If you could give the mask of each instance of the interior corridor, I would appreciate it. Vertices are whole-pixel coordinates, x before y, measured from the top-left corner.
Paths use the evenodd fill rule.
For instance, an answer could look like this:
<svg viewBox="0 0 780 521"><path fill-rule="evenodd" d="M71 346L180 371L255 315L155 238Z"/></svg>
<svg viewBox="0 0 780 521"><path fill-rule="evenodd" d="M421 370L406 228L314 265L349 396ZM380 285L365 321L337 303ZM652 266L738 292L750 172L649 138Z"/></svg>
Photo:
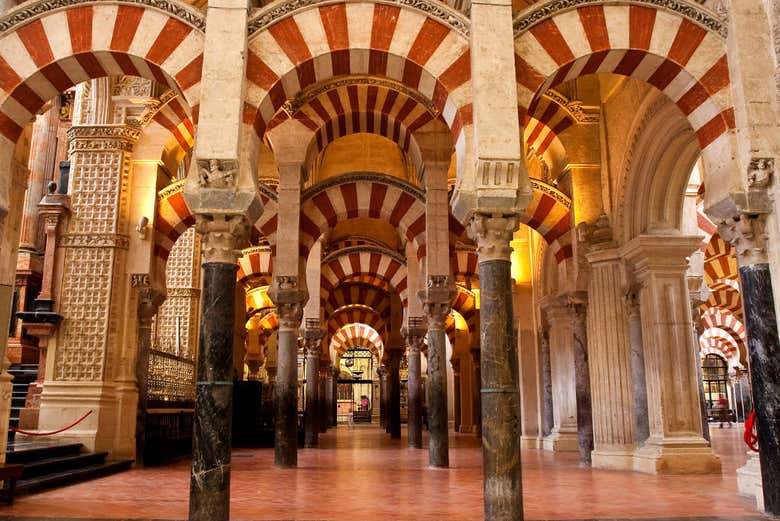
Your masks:
<svg viewBox="0 0 780 521"><path fill-rule="evenodd" d="M475 521L482 518L482 458L477 439L473 435L451 433L450 469L429 469L427 450L407 449L405 429L401 440L391 440L377 425L353 426L341 426L322 435L319 449L299 451L298 469L280 469L273 466L273 449L237 449L232 454L231 519L248 521L279 520ZM523 483L526 520L600 519L695 519L739 521L758 518L753 501L737 496L735 471L746 459L740 428L713 429L713 446L724 462L722 475L655 476L630 472L605 471L579 467L576 453L523 452ZM137 468L122 474L21 498L10 508L0 511L0 520L50 518L55 511L61 518L112 519L186 519L190 461L186 460L160 468Z"/></svg>

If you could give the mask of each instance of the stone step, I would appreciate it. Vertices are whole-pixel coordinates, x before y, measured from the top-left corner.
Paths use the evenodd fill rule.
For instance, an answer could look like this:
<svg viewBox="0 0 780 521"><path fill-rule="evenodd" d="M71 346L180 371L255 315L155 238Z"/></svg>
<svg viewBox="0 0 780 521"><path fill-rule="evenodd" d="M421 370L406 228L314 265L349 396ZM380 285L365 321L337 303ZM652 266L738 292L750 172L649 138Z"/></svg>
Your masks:
<svg viewBox="0 0 780 521"><path fill-rule="evenodd" d="M63 471L55 473L17 481L16 488L17 494L26 494L50 488L70 485L105 476L130 469L133 463L133 460L120 460L118 461L106 462Z"/></svg>
<svg viewBox="0 0 780 521"><path fill-rule="evenodd" d="M70 470L88 467L105 463L108 452L96 452L94 453L81 453L73 455L60 456L38 460L25 464L21 479L29 479L46 475L61 473Z"/></svg>
<svg viewBox="0 0 780 521"><path fill-rule="evenodd" d="M6 454L6 462L24 464L30 463L41 460L80 454L83 447L81 443L66 443L46 442L43 441L39 442L29 442L14 444L10 446Z"/></svg>

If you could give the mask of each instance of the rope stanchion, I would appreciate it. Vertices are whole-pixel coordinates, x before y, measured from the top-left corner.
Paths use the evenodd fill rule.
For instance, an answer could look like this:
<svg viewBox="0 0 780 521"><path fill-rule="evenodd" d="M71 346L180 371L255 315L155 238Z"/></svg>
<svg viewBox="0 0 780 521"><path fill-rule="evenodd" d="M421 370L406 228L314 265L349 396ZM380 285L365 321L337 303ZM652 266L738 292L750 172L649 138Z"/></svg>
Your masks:
<svg viewBox="0 0 780 521"><path fill-rule="evenodd" d="M80 418L74 422L67 426L60 429L48 432L35 432L23 430L15 427L9 427L9 429L17 433L33 436L47 436L57 434L68 430L76 426L90 415L94 411L90 410Z"/></svg>
<svg viewBox="0 0 780 521"><path fill-rule="evenodd" d="M756 424L755 426L756 416L755 411L752 411L748 417L745 422L744 439L749 448L755 452L759 452L758 441L756 430Z"/></svg>

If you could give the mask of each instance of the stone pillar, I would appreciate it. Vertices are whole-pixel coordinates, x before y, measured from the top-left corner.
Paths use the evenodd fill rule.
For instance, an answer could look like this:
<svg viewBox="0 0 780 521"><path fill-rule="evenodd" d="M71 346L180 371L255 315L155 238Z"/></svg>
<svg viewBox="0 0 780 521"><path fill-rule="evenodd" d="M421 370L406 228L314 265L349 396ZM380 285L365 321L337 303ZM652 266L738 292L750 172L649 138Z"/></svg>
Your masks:
<svg viewBox="0 0 780 521"><path fill-rule="evenodd" d="M405 337L407 345L408 375L407 380L407 406L408 410L407 429L407 443L409 448L422 448L422 411L423 401L421 379L421 351L426 333L422 317L409 317L409 326L402 328L401 334Z"/></svg>
<svg viewBox="0 0 780 521"><path fill-rule="evenodd" d="M461 391L460 368L460 359L451 359L450 361L452 369L453 379L453 398L454 420L453 430L456 432L460 431L461 419L462 415L461 412Z"/></svg>
<svg viewBox="0 0 780 521"><path fill-rule="evenodd" d="M540 303L544 313L546 322L552 325L549 330L550 362L553 399L553 427L551 432L543 441L544 450L555 451L579 451L577 428L576 377L572 338L572 322L566 309L556 297L545 297Z"/></svg>
<svg viewBox="0 0 780 521"><path fill-rule="evenodd" d="M401 439L401 433L400 391L400 364L402 353L399 349L393 349L387 351L389 359L388 370L388 412L387 427L392 439Z"/></svg>
<svg viewBox="0 0 780 521"><path fill-rule="evenodd" d="M634 470L650 473L720 473L720 461L703 437L700 413L696 368L699 361L694 355L690 330L692 326L686 277L688 265L687 257L700 246L701 237L659 233L655 235L641 235L621 247L621 254L631 264L640 287L642 332L648 397L650 435L643 446L634 451Z"/></svg>
<svg viewBox="0 0 780 521"><path fill-rule="evenodd" d="M203 256L202 273L202 302L198 348L196 386L196 404L193 428L193 452L190 485L189 521L229 520L231 443L232 433L233 343L237 260L241 243L248 238L248 224L243 216L218 216L196 215L196 231L201 235Z"/></svg>
<svg viewBox="0 0 780 521"><path fill-rule="evenodd" d="M324 333L319 325L319 320L308 318L306 322L303 334L306 360L306 368L305 375L306 381L305 426L304 448L318 447L318 435L320 431L318 416L320 409L319 379L321 350Z"/></svg>
<svg viewBox="0 0 780 521"><path fill-rule="evenodd" d="M690 286L703 287L703 282L702 277L689 277L690 302L693 328L691 328L692 344L695 359L699 362L696 364L697 374L697 380L703 436L707 441L711 441L709 428L708 409L704 388L701 358L700 336L703 331L703 326L701 320L701 305L707 301L709 297L709 290L704 286L705 290L699 289L694 289Z"/></svg>
<svg viewBox="0 0 780 521"><path fill-rule="evenodd" d="M634 438L637 445L643 444L649 436L649 419L647 395L647 379L646 381L642 326L640 310L640 288L634 285L629 288L625 297L631 362L631 383L633 410L633 420Z"/></svg>
<svg viewBox="0 0 780 521"><path fill-rule="evenodd" d="M483 414L483 428L484 516L486 520L498 520L515 521L523 519L520 449L520 409L517 380L518 369L517 352L514 341L511 282L510 241L514 232L518 227L518 218L514 216L499 216L476 213L468 224L469 235L477 242L481 292L480 332L482 353L480 362L484 365L481 381L481 398Z"/></svg>
<svg viewBox="0 0 780 521"><path fill-rule="evenodd" d="M318 394L319 399L318 424L320 433L326 432L329 426L329 420L328 413L329 409L328 404L328 387L332 373L329 359L325 360L320 359L320 368Z"/></svg>
<svg viewBox="0 0 780 521"><path fill-rule="evenodd" d="M334 427L336 427L338 423L337 411L338 401L338 396L337 392L338 386L338 378L340 373L338 365L334 365L331 369L331 379L329 382L328 391L330 400L329 403L329 418L330 424Z"/></svg>
<svg viewBox="0 0 780 521"><path fill-rule="evenodd" d="M297 362L298 334L303 314L303 307L307 299L306 291L298 288L298 278L293 276L276 276L269 295L276 305L279 321L278 338L276 394L275 465L284 468L297 466L297 397L298 389Z"/></svg>
<svg viewBox="0 0 780 521"><path fill-rule="evenodd" d="M387 398L388 391L387 390L387 377L388 371L386 367L383 365L376 370L380 379L380 426L386 428L388 424L387 420L388 418L387 409L388 405Z"/></svg>
<svg viewBox="0 0 780 521"><path fill-rule="evenodd" d="M594 444L593 435L593 426L591 400L591 385L589 361L587 329L587 299L579 294L570 298L569 306L572 324L572 337L575 372L575 384L576 394L578 442L581 466L587 466L591 465L591 453Z"/></svg>
<svg viewBox="0 0 780 521"><path fill-rule="evenodd" d="M447 467L449 463L448 416L447 405L446 339L445 322L450 310L451 303L456 294L452 281L448 275L428 275L427 288L419 292L428 321L427 381L429 442L429 464L434 467Z"/></svg>
<svg viewBox="0 0 780 521"><path fill-rule="evenodd" d="M588 291L588 345L591 376L594 447L592 455L592 464L594 468L629 470L633 468L634 434L634 410L632 376L632 352L629 337L623 279L625 272L619 252L616 248L610 246L598 249L594 248L587 255L591 273Z"/></svg>
<svg viewBox="0 0 780 521"><path fill-rule="evenodd" d="M738 260L750 360L750 370L757 429L764 507L767 513L780 516L780 415L780 348L767 250L766 214L742 214L719 225L720 235L734 246Z"/></svg>
<svg viewBox="0 0 780 521"><path fill-rule="evenodd" d="M474 433L480 440L482 436L482 419L481 384L481 367L480 363L481 357L481 350L478 348L472 348L469 352L472 364L472 409ZM475 336L478 342L479 342L477 334Z"/></svg>
<svg viewBox="0 0 780 521"><path fill-rule="evenodd" d="M543 394L543 422L542 435L545 437L551 434L554 424L553 397L550 358L550 349L549 334L547 328L544 328L539 336L540 348L540 354L542 370Z"/></svg>
<svg viewBox="0 0 780 521"><path fill-rule="evenodd" d="M138 390L138 405L136 419L136 461L143 465L146 445L146 428L148 409L148 395L149 357L152 346L153 320L164 297L150 286L148 275L138 274L134 276L133 285L138 295L138 306L136 368L136 378Z"/></svg>

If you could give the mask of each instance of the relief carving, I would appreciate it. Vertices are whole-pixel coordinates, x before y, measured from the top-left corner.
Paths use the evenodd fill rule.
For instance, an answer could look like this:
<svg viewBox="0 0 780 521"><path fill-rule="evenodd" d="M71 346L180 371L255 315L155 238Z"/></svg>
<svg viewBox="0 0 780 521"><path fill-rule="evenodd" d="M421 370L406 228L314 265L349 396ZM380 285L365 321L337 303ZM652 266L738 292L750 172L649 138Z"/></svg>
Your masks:
<svg viewBox="0 0 780 521"><path fill-rule="evenodd" d="M768 263L767 248L768 233L766 227L766 214L752 214L742 213L718 224L718 232L722 239L728 242L735 248L737 257L740 267L745 266Z"/></svg>
<svg viewBox="0 0 780 521"><path fill-rule="evenodd" d="M199 185L204 188L219 189L232 189L236 187L238 176L238 161L230 159L198 159L197 162L199 178Z"/></svg>
<svg viewBox="0 0 780 521"><path fill-rule="evenodd" d="M511 249L510 242L514 233L519 226L519 215L497 215L477 213L471 218L467 229L469 237L475 240L480 262L494 260L510 260Z"/></svg>
<svg viewBox="0 0 780 521"><path fill-rule="evenodd" d="M204 262L216 262L234 264L242 254L240 248L241 244L249 237L249 225L244 215L236 215L232 216L224 215L211 216L207 215L196 215L196 223L195 228L202 238L202 249Z"/></svg>

